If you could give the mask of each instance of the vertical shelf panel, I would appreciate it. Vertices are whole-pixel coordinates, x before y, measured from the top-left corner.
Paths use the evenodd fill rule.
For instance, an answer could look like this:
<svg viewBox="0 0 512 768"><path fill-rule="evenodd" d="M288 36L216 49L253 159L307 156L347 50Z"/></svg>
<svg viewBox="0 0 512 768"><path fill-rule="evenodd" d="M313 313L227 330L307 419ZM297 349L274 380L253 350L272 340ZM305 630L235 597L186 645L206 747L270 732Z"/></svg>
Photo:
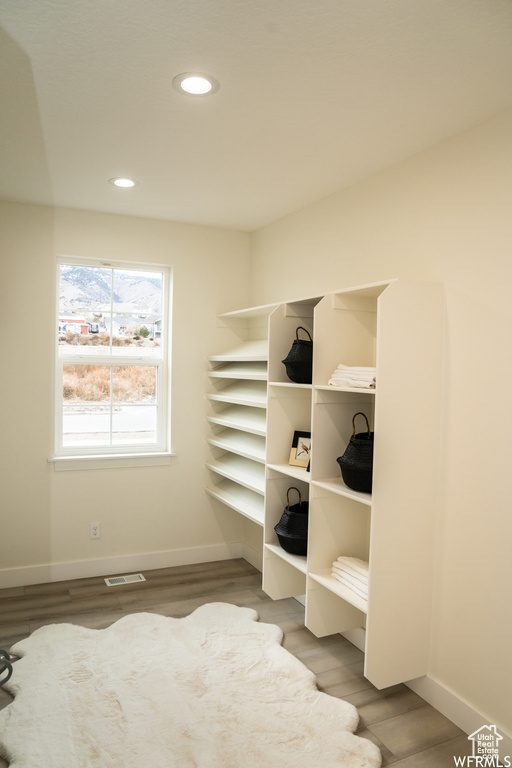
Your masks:
<svg viewBox="0 0 512 768"><path fill-rule="evenodd" d="M365 674L379 688L426 674L428 667L438 482L438 465L440 433L443 314L443 291L439 284L396 281L382 296L379 303L379 329L377 399L375 422L375 461L371 535L370 590L366 644Z"/></svg>

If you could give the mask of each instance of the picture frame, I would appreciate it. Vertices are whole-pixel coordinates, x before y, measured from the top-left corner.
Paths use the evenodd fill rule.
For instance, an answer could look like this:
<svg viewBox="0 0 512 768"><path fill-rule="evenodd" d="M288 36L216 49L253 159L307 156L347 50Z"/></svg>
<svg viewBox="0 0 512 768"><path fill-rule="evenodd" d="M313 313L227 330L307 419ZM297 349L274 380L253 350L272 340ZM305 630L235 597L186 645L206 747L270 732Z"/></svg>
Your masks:
<svg viewBox="0 0 512 768"><path fill-rule="evenodd" d="M290 454L289 465L308 468L311 454L311 433L297 430L294 433Z"/></svg>

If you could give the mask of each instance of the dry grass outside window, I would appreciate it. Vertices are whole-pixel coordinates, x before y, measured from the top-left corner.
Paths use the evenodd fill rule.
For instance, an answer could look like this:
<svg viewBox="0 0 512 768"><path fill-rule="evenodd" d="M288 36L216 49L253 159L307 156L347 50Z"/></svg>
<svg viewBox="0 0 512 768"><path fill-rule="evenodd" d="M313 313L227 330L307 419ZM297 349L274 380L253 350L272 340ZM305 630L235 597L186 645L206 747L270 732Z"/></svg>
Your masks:
<svg viewBox="0 0 512 768"><path fill-rule="evenodd" d="M110 399L110 365L64 365L63 374L63 396L65 403L108 403ZM129 366L117 365L113 367L112 388L112 398L115 403L156 402L156 370L154 366Z"/></svg>

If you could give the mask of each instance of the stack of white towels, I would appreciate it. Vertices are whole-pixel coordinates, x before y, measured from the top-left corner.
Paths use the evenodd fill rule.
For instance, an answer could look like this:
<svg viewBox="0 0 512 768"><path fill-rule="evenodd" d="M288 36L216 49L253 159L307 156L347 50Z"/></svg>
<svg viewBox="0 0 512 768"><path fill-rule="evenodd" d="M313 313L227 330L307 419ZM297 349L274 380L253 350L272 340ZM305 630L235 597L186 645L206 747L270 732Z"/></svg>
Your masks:
<svg viewBox="0 0 512 768"><path fill-rule="evenodd" d="M332 374L328 384L335 387L376 388L376 367L359 367L347 366L339 364Z"/></svg>
<svg viewBox="0 0 512 768"><path fill-rule="evenodd" d="M369 563L360 559L353 557L341 556L333 563L332 570L332 577L349 588L358 595L367 601L368 598L368 581Z"/></svg>

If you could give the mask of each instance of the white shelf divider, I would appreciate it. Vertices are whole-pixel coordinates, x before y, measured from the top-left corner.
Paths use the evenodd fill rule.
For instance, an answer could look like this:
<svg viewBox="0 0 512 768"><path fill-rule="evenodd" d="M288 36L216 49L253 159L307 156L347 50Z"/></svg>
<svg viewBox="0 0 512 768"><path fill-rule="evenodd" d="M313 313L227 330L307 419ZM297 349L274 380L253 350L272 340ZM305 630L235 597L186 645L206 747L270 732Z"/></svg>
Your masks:
<svg viewBox="0 0 512 768"><path fill-rule="evenodd" d="M212 362L239 362L268 361L268 343L266 339L260 340L247 341L225 353L210 356L209 359Z"/></svg>
<svg viewBox="0 0 512 768"><path fill-rule="evenodd" d="M327 570L320 573L309 573L308 578L313 580L350 604L362 612L366 614L368 609L368 602L357 594L347 586L338 581L331 576L330 571Z"/></svg>
<svg viewBox="0 0 512 768"><path fill-rule="evenodd" d="M243 361L239 362L225 362L209 372L210 379L230 379L243 380L266 381L268 377L266 361Z"/></svg>
<svg viewBox="0 0 512 768"><path fill-rule="evenodd" d="M269 469L290 477L294 479L309 483L311 477L311 473L307 472L307 468L299 467L286 464L268 464L267 467Z"/></svg>
<svg viewBox="0 0 512 768"><path fill-rule="evenodd" d="M214 472L255 492L264 495L265 489L265 468L259 463L235 454L226 453L218 459L214 459L207 462L207 467Z"/></svg>
<svg viewBox="0 0 512 768"><path fill-rule="evenodd" d="M211 423L216 424L230 428L248 432L258 435L266 436L266 415L264 409L252 408L249 409L242 406L233 405L218 413L214 416L207 417Z"/></svg>
<svg viewBox="0 0 512 768"><path fill-rule="evenodd" d="M226 479L215 485L210 486L205 489L208 494L257 524L262 527L264 523L264 500L261 495L252 491L229 480Z"/></svg>
<svg viewBox="0 0 512 768"><path fill-rule="evenodd" d="M278 545L267 543L264 545L265 549L271 552L275 555L294 566L298 570L305 574L307 573L307 557L305 556L291 554Z"/></svg>
<svg viewBox="0 0 512 768"><path fill-rule="evenodd" d="M314 389L329 392L341 392L354 393L359 395L364 394L375 395L376 391L376 387L372 388L360 387L336 387L331 385L325 384L327 385L315 385Z"/></svg>
<svg viewBox="0 0 512 768"><path fill-rule="evenodd" d="M236 382L228 385L223 388L208 394L208 398L214 401L236 404L252 407L257 407L266 408L267 400L265 381L237 381Z"/></svg>
<svg viewBox="0 0 512 768"><path fill-rule="evenodd" d="M265 462L265 438L262 436L236 430L232 429L226 429L214 436L207 438L207 442L213 446L224 450L264 464Z"/></svg>
<svg viewBox="0 0 512 768"><path fill-rule="evenodd" d="M356 491L348 487L340 476L339 478L330 478L318 480L313 480L312 484L316 486L340 495L360 502L371 507L372 501L372 494Z"/></svg>

